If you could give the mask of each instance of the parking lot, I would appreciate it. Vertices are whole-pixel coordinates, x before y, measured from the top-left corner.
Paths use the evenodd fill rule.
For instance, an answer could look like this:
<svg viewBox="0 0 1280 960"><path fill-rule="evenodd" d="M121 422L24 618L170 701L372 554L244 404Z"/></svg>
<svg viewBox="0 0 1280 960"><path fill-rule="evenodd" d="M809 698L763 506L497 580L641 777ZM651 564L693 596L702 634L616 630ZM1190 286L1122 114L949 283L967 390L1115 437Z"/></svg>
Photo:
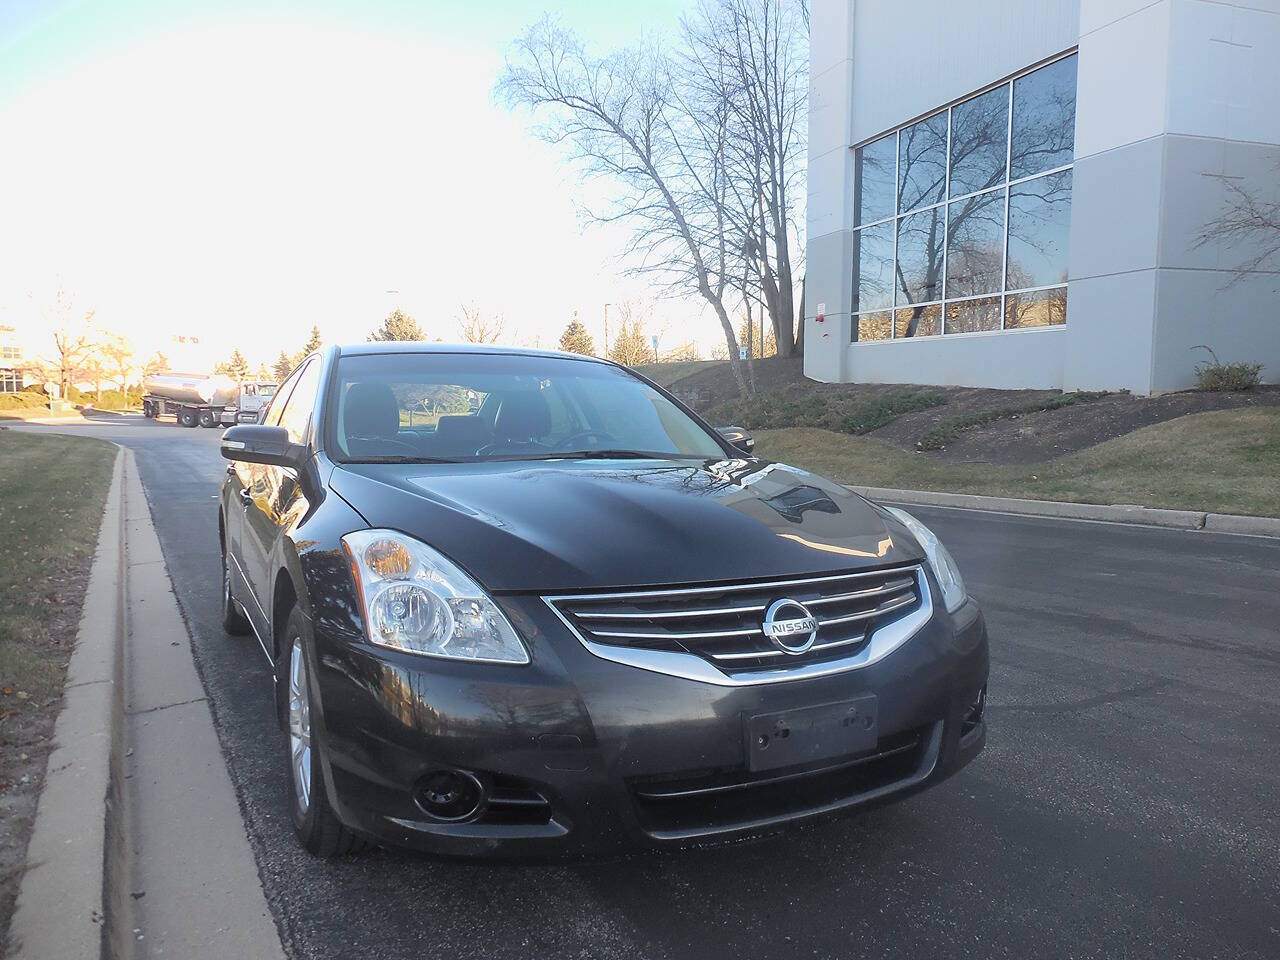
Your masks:
<svg viewBox="0 0 1280 960"><path fill-rule="evenodd" d="M1272 540L921 508L918 512L948 544L987 615L992 641L988 747L978 761L941 787L901 803L750 844L566 864L471 864L379 849L327 864L300 852L289 830L283 739L272 724L269 676L253 638L230 638L219 628L215 493L224 470L214 430L187 430L138 418L115 418L78 429L133 447L265 885L287 949L296 957L1101 957L1276 957L1280 950L1280 543Z"/></svg>

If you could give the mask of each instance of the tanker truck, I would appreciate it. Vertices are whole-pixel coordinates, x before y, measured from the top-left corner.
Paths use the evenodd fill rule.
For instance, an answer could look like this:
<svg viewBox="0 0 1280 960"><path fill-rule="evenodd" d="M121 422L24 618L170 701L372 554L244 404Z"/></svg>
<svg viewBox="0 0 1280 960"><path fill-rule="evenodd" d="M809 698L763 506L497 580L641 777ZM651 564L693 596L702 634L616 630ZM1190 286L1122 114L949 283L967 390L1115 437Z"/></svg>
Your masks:
<svg viewBox="0 0 1280 960"><path fill-rule="evenodd" d="M211 428L245 421L256 422L259 408L274 392L275 384L250 382L241 384L223 375L189 374L174 372L166 372L148 377L144 381L143 413L147 417L174 416L179 424L188 427L202 426Z"/></svg>

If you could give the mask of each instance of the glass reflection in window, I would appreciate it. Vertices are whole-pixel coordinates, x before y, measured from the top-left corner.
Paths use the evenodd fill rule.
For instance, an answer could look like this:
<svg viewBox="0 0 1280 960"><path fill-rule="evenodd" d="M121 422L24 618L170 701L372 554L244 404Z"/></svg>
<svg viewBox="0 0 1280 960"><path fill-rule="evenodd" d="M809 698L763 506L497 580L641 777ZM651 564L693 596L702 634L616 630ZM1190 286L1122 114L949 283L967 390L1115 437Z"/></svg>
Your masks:
<svg viewBox="0 0 1280 960"><path fill-rule="evenodd" d="M952 109L951 132L951 163L949 196L956 197L989 189L1005 182L1008 145L1008 86L1002 86L958 105Z"/></svg>
<svg viewBox="0 0 1280 960"><path fill-rule="evenodd" d="M972 196L949 204L947 268L947 298L1000 292L1003 272L1005 229L1005 189L1000 189Z"/></svg>
<svg viewBox="0 0 1280 960"><path fill-rule="evenodd" d="M894 189L896 176L897 134L889 134L857 150L855 154L854 186L855 192L855 225L860 225L884 219L893 215L895 202Z"/></svg>
<svg viewBox="0 0 1280 960"><path fill-rule="evenodd" d="M1015 180L1072 163L1074 152L1074 132L1077 76L1076 55L1071 55L1014 81L1010 164L1011 178Z"/></svg>
<svg viewBox="0 0 1280 960"><path fill-rule="evenodd" d="M899 195L898 211L903 213L944 200L946 184L948 116L945 110L901 130L899 138L899 160L898 173Z"/></svg>
<svg viewBox="0 0 1280 960"><path fill-rule="evenodd" d="M942 333L942 304L929 304L900 309L895 314L895 338L934 336Z"/></svg>
<svg viewBox="0 0 1280 960"><path fill-rule="evenodd" d="M897 304L912 304L942 299L942 267L945 226L945 209L941 206L900 218L898 236Z"/></svg>
<svg viewBox="0 0 1280 960"><path fill-rule="evenodd" d="M1067 282L1072 173L1068 170L1022 183L1010 188L1008 254L1006 290L1049 286Z"/></svg>
<svg viewBox="0 0 1280 960"><path fill-rule="evenodd" d="M865 228L854 233L854 269L853 312L885 309L893 305L894 222L889 221L872 227Z"/></svg>

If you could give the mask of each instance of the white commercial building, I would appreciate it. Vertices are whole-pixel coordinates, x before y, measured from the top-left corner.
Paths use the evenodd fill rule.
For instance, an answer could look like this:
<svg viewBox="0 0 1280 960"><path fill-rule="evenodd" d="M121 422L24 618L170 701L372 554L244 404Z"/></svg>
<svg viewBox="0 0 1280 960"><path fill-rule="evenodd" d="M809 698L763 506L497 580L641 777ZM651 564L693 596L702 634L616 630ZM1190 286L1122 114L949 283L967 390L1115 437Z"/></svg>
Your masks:
<svg viewBox="0 0 1280 960"><path fill-rule="evenodd" d="M1275 199L1280 181L1280 0L814 0L812 8L805 373L821 381L948 384L1008 388L1125 389L1142 394L1188 387L1207 343L1223 359L1263 362L1266 381L1280 380L1280 265L1271 260L1239 273L1258 253L1244 245L1203 236L1235 195Z"/></svg>

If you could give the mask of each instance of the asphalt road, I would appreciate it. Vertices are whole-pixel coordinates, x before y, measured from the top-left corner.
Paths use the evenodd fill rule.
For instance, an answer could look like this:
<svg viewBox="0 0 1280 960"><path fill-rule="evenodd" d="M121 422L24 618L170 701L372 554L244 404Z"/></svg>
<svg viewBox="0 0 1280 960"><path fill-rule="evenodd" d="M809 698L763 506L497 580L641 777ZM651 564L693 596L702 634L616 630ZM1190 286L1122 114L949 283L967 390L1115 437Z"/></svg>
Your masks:
<svg viewBox="0 0 1280 960"><path fill-rule="evenodd" d="M437 956L498 958L921 957L1275 958L1280 955L1280 541L920 508L917 512L948 544L988 617L992 643L988 747L978 761L942 786L899 804L752 844L564 865L472 864L379 849L336 863L315 862L296 847L289 830L283 738L272 725L267 664L252 639L226 637L217 619L216 489L223 471L214 430L188 430L137 418L67 430L109 437L134 449L264 882L286 946L296 958Z"/></svg>

